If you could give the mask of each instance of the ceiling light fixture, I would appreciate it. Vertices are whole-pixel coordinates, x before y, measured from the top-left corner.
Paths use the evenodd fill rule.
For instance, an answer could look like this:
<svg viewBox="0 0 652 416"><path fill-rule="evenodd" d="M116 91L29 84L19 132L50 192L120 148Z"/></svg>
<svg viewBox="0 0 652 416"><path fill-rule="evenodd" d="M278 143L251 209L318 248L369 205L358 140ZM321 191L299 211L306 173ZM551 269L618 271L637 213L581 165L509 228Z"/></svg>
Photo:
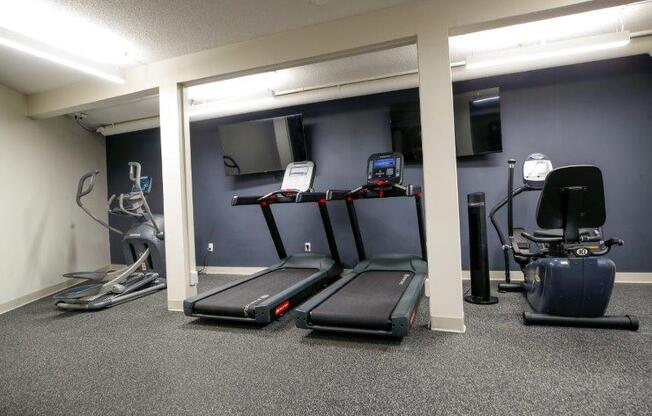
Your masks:
<svg viewBox="0 0 652 416"><path fill-rule="evenodd" d="M64 57L53 54L44 50L29 46L25 43L15 41L4 37L0 37L0 46L4 46L33 56L42 59L91 75L116 83L125 83L124 79L116 75Z"/></svg>
<svg viewBox="0 0 652 416"><path fill-rule="evenodd" d="M215 82L193 86L188 88L188 97L193 105L216 101L249 99L256 97L267 97L273 95L273 91L285 77L287 74L283 71L272 71L233 78Z"/></svg>
<svg viewBox="0 0 652 416"><path fill-rule="evenodd" d="M54 50L63 52L72 56L81 58L86 62L115 67L131 66L138 63L139 55L134 44L100 24L96 23L82 15L74 8L59 5L55 2L42 0L3 1L0 14L0 28L12 35L1 35L15 41L14 35L23 37L40 45L38 49L49 51Z"/></svg>
<svg viewBox="0 0 652 416"><path fill-rule="evenodd" d="M491 96L493 97L488 97L484 98L476 99L471 102L474 104L479 104L488 102L499 101L501 97L497 96Z"/></svg>
<svg viewBox="0 0 652 416"><path fill-rule="evenodd" d="M543 60L552 58L592 52L597 51L621 47L627 45L630 41L630 32L626 31L611 33L601 35L579 38L532 46L522 47L467 56L465 65L467 69L475 69L501 65L505 65L536 60Z"/></svg>

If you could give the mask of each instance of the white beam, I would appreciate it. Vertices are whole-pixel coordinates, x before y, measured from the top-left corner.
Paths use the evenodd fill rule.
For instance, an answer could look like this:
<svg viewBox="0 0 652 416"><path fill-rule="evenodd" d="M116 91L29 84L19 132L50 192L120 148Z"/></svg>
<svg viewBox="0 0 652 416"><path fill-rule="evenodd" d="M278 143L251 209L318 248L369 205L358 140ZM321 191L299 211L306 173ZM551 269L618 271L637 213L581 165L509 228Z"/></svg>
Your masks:
<svg viewBox="0 0 652 416"><path fill-rule="evenodd" d="M427 245L429 272L428 286L431 329L452 332L465 332L462 293L460 233L459 220L456 155L454 131L452 86L448 53L448 41L445 30L424 29L418 36L418 56L420 80L420 95L423 159L423 173L425 201Z"/></svg>
<svg viewBox="0 0 652 416"><path fill-rule="evenodd" d="M192 225L192 208L187 205L193 203L189 181L190 168L187 164L190 158L187 129L183 127L188 124L184 117L183 87L172 80L159 86L161 146L165 226L165 250L166 254L168 310L182 310L183 300L196 294L196 281L194 243L194 229Z"/></svg>

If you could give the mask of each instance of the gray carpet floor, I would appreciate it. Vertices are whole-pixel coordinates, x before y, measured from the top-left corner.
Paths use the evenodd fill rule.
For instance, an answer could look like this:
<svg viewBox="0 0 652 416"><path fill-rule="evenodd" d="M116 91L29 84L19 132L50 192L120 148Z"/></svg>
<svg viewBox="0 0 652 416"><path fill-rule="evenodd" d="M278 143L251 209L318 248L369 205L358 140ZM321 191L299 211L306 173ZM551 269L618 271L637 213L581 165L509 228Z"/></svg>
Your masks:
<svg viewBox="0 0 652 416"><path fill-rule="evenodd" d="M205 322L165 311L165 293L158 293L105 311L84 314L59 312L47 298L0 316L0 415L312 415L420 415L447 414L551 415L648 415L652 414L652 285L617 285L609 312L635 314L643 321L638 332L523 326L518 318L526 303L519 294L500 294L500 304L492 306L465 305L467 334L433 333L426 328L426 308L422 306L417 328L402 341L318 334L296 329L290 317L261 329ZM226 276L202 277L200 291L233 279Z"/></svg>

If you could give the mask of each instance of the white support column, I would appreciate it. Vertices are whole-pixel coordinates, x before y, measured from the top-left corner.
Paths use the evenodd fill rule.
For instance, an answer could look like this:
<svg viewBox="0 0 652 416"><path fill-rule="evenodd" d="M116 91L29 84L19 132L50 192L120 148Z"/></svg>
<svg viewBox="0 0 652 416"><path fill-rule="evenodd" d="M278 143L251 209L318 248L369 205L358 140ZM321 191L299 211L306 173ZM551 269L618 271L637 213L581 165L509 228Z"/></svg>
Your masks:
<svg viewBox="0 0 652 416"><path fill-rule="evenodd" d="M428 284L431 329L436 331L465 332L462 292L462 280L456 156L454 129L452 86L448 52L448 33L439 22L431 22L422 23L423 32L419 33L417 42L418 50L421 118L423 145L423 166L429 279ZM433 30L438 27L442 30Z"/></svg>
<svg viewBox="0 0 652 416"><path fill-rule="evenodd" d="M190 153L187 121L184 116L183 87L175 82L160 84L159 91L161 146L163 184L167 278L168 310L182 310L183 300L196 294L196 280L194 242L194 231L192 221L192 202L190 174Z"/></svg>

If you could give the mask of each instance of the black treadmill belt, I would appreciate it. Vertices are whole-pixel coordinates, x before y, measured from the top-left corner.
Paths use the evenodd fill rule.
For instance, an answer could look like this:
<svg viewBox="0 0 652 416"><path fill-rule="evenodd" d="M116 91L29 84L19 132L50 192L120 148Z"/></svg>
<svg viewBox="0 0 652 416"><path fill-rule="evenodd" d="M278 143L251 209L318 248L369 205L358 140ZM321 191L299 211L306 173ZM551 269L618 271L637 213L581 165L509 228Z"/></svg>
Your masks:
<svg viewBox="0 0 652 416"><path fill-rule="evenodd" d="M316 268L287 268L273 270L258 277L198 301L194 304L194 312L211 315L219 315L254 318L254 306L272 296L283 291L318 271Z"/></svg>
<svg viewBox="0 0 652 416"><path fill-rule="evenodd" d="M402 295L412 279L415 273L404 271L370 271L362 273L355 278L310 312L310 319L313 324L322 325L376 329L385 329L391 324L390 319L391 314Z"/></svg>

